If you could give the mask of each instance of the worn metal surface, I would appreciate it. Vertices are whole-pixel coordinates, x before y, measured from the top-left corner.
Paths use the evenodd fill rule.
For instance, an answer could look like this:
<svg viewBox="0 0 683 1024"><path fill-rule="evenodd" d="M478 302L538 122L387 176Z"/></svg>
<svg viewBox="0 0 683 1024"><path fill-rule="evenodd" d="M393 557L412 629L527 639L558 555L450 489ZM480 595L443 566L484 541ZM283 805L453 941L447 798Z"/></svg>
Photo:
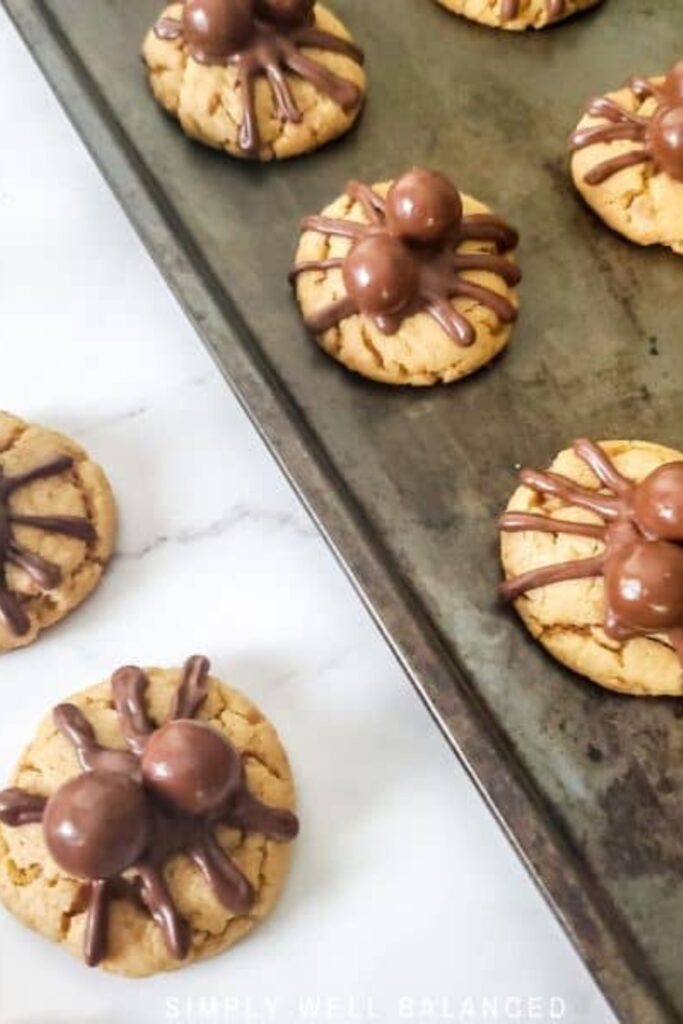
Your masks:
<svg viewBox="0 0 683 1024"><path fill-rule="evenodd" d="M552 663L496 600L497 563L494 518L514 486L517 463L544 464L576 435L646 438L682 447L683 265L679 258L630 246L601 226L573 193L566 172L565 138L587 97L623 80L631 71L657 72L677 58L683 33L681 0L610 0L596 12L545 33L515 38L454 19L428 0L336 0L336 6L368 49L371 101L358 131L320 155L281 166L249 167L189 143L149 98L137 56L142 34L157 12L157 0L3 0L204 339L347 568L418 689L537 879L624 1021L645 1024L683 1020L683 727L675 703L629 700L600 692ZM348 176L382 179L417 161L451 171L463 188L491 203L522 230L523 312L509 353L491 369L454 387L425 391L391 390L353 378L316 350L301 326L286 283L299 218L335 196Z"/></svg>

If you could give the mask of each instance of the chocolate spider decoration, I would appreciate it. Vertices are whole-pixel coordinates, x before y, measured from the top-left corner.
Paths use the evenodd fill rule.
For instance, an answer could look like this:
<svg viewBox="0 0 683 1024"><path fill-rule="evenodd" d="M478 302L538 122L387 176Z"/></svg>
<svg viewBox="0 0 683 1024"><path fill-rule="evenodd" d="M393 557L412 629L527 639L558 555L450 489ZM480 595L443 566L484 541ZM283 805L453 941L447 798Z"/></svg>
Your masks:
<svg viewBox="0 0 683 1024"><path fill-rule="evenodd" d="M526 469L521 472L521 482L538 493L556 496L567 503L596 513L604 521L602 525L573 522L537 514L507 512L499 519L500 530L512 532L534 531L571 534L604 542L604 551L596 556L537 568L504 582L500 589L505 599L514 600L528 591L562 581L604 576L606 607L604 627L607 634L620 642L638 636L662 633L667 635L683 666L683 462L673 462L661 466L638 484L621 475L607 454L593 442L584 439L574 442L573 449L610 493L588 489L559 474Z"/></svg>
<svg viewBox="0 0 683 1024"><path fill-rule="evenodd" d="M683 59L670 70L661 87L646 79L636 76L628 84L641 102L652 97L658 102L655 111L647 116L630 112L610 97L600 97L592 100L586 109L590 116L604 118L606 123L577 129L570 137L570 145L573 153L598 143L608 143L619 140L631 140L638 143L638 148L601 162L587 172L584 179L589 185L599 185L621 170L643 163L651 163L655 173L664 173L676 181L683 182Z"/></svg>
<svg viewBox="0 0 683 1024"><path fill-rule="evenodd" d="M364 61L363 52L354 44L315 26L315 0L186 0L180 20L163 16L154 27L155 35L164 40L183 39L192 57L201 64L234 66L237 70L237 79L243 98L244 113L239 135L240 148L251 157L258 153L260 140L254 93L255 79L264 74L271 86L279 116L285 121L300 123L302 116L283 71L289 71L313 84L318 91L328 96L346 111L353 110L362 101L362 93L356 84L340 76L302 52L302 47L312 47L346 56L362 65Z"/></svg>
<svg viewBox="0 0 683 1024"><path fill-rule="evenodd" d="M96 539L96 531L87 518L78 516L26 515L12 511L10 499L20 489L37 480L53 477L72 468L75 460L66 455L55 458L26 472L11 476L5 475L0 466L0 617L15 636L24 636L30 630L30 619L18 596L9 589L6 570L7 565L13 565L23 570L42 591L49 591L58 586L62 578L61 568L22 545L14 536L15 526L29 526L43 531L57 533L91 543Z"/></svg>
<svg viewBox="0 0 683 1024"><path fill-rule="evenodd" d="M174 853L185 852L200 870L222 904L235 914L248 914L255 897L251 884L224 852L213 835L216 825L226 825L245 831L257 831L276 841L290 841L298 833L298 818L288 810L267 807L249 793L241 754L228 740L205 723L193 719L208 693L209 660L196 656L187 661L167 721L158 728L149 719L144 702L148 679L138 667L125 667L114 673L111 684L114 702L128 751L119 751L99 746L91 725L77 706L63 703L53 711L54 723L75 749L83 773L62 784L48 800L14 787L0 793L0 821L11 828L41 822L46 843L53 860L68 873L88 882L88 905L83 956L90 967L98 964L107 954L108 905L114 895L127 896L144 904L162 932L169 952L180 960L189 953L189 929L176 910L163 877L163 865Z"/></svg>
<svg viewBox="0 0 683 1024"><path fill-rule="evenodd" d="M385 200L372 187L353 181L346 186L346 195L360 204L369 223L311 215L302 222L302 229L350 239L351 247L344 257L301 262L292 270L292 279L305 272L341 268L347 295L307 318L306 325L315 333L322 333L358 312L369 317L384 334L395 334L405 319L421 310L429 313L458 345L469 346L477 339L471 322L451 304L452 297L468 297L490 308L503 324L515 321L518 310L505 296L461 276L465 271L486 271L497 274L509 285L516 285L522 277L519 268L503 255L516 247L519 235L494 214L463 215L462 200L456 187L442 174L415 168L394 181ZM459 252L458 247L467 240L494 244L497 252Z"/></svg>
<svg viewBox="0 0 683 1024"><path fill-rule="evenodd" d="M504 21L512 20L519 16L520 8L520 0L502 0L501 9L501 16ZM556 20L564 15L566 8L565 0L545 0L547 14L549 19Z"/></svg>

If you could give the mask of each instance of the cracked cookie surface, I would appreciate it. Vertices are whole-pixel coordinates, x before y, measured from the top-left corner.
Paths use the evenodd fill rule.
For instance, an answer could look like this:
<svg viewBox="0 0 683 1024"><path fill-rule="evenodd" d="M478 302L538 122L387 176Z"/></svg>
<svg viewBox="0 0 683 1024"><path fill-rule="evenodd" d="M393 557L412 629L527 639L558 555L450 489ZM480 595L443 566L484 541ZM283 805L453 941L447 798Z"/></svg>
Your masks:
<svg viewBox="0 0 683 1024"><path fill-rule="evenodd" d="M683 691L680 660L665 636L639 636L621 642L609 637L603 627L605 608L605 584L602 576L556 583L530 591L515 601L515 607L529 630L555 658L578 673L611 690L638 696L680 695ZM601 541L574 535L527 531L516 533L502 533L501 554L505 577L509 579L540 567L595 556L605 549ZM599 442L621 474L638 483L662 465L683 460L683 453L655 444L636 441ZM599 517L592 513L569 505L556 497L540 494L523 485L514 492L506 511L539 514L584 523L601 523ZM559 453L550 470L590 489L598 490L597 478L570 448Z"/></svg>
<svg viewBox="0 0 683 1024"><path fill-rule="evenodd" d="M476 334L472 345L460 346L428 312L420 311L406 318L395 333L385 334L369 316L359 312L347 317L336 326L316 335L319 346L346 368L370 379L393 385L425 386L456 381L476 371L495 358L507 345L514 325L501 321L492 309L473 298L457 297L450 300L452 306L468 320ZM326 307L333 305L345 296L346 290L341 268L303 272L296 279L296 295L303 317L307 320ZM348 254L352 243L344 237L331 237L312 229L303 231L296 253L295 264L340 259ZM474 270L462 272L463 278L502 296L517 308L517 291L495 272ZM369 224L361 203L345 193L322 211L323 217ZM470 196L460 193L464 216L490 214L489 208ZM458 252L494 254L497 250L492 242L466 241L457 247ZM393 183L387 182L372 186L379 196L386 197Z"/></svg>
<svg viewBox="0 0 683 1024"><path fill-rule="evenodd" d="M437 0L440 4L452 12L485 25L512 31L521 31L532 28L539 29L558 22L597 5L602 0L564 0L558 4L557 0L518 0L517 4L509 0Z"/></svg>
<svg viewBox="0 0 683 1024"><path fill-rule="evenodd" d="M617 139L609 142L600 142L575 151L571 159L571 172L575 186L586 202L607 225L631 241L644 246L659 244L670 248L678 254L683 254L683 182L677 181L665 173L657 172L651 162L644 162L618 171L599 184L593 185L586 181L586 176L603 162L623 156L638 148L630 139ZM629 86L605 95L627 111L641 117L650 118L658 106L657 98L651 97L641 100ZM607 124L606 118L584 114L576 130ZM662 85L664 77L650 79L656 85Z"/></svg>
<svg viewBox="0 0 683 1024"><path fill-rule="evenodd" d="M179 121L185 133L191 138L240 158L248 158L240 142L240 129L244 119L245 109L236 67L223 64L202 64L190 57L183 39L160 39L151 28L144 41L143 54L154 96L163 108ZM284 120L279 114L272 86L262 74L256 79L254 101L259 140L257 158L262 161L295 157L315 150L347 132L355 122L362 108L366 86L366 76L362 66L346 55L305 46L301 50L324 68L357 86L360 91L360 100L353 108L346 110L316 88L314 84L288 71L282 72L301 116L301 121ZM315 6L315 27L347 41L352 39L343 24L322 4ZM182 3L173 3L162 12L162 18L177 19L182 15Z"/></svg>
<svg viewBox="0 0 683 1024"><path fill-rule="evenodd" d="M57 517L83 517L93 530L92 542L18 523L12 527L13 538L30 554L46 560L58 569L61 577L57 585L45 590L23 566L8 562L4 567L7 589L20 606L27 621L25 631L18 633L5 616L0 616L0 652L6 652L32 643L41 631L59 621L86 598L99 582L112 552L116 529L116 510L111 488L101 468L92 461L81 446L59 433L28 423L6 412L0 412L0 473L7 478L27 473L59 456L66 456L73 460L72 466L57 474L27 483L12 493L8 501L9 513L20 516Z"/></svg>
<svg viewBox="0 0 683 1024"><path fill-rule="evenodd" d="M145 909L126 898L112 900L108 932L108 954L101 967L129 977L141 977L187 965L228 949L270 913L284 885L290 860L290 846L251 832L245 833L220 825L216 830L216 840L254 886L256 901L248 914L234 915L219 902L197 868L185 854L175 854L165 865L164 876L177 909L190 926L190 954L180 962L169 953L159 929ZM0 824L0 899L22 922L81 957L85 924L87 883L73 878L56 865L48 853L40 824L13 829ZM242 695L211 676L208 681L208 695L196 716L225 735L243 756L250 792L272 807L294 808L294 787L287 758L275 730L258 709ZM46 797L81 771L74 750L48 716L21 757L11 783L31 793ZM97 740L107 747L124 750L126 745L112 699L109 679L69 699L92 723ZM181 669L145 669L150 682L146 695L148 713L155 725L165 721L181 677Z"/></svg>

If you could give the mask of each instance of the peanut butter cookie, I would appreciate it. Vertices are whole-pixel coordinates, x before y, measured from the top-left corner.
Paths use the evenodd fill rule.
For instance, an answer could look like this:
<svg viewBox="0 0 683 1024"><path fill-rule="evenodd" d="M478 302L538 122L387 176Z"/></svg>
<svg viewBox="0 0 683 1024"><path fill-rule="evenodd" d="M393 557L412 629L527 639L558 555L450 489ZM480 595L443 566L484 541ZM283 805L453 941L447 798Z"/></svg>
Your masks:
<svg viewBox="0 0 683 1024"><path fill-rule="evenodd" d="M445 7L455 13L482 24L512 31L520 31L531 28L539 29L563 20L575 14L597 5L602 0L437 0Z"/></svg>

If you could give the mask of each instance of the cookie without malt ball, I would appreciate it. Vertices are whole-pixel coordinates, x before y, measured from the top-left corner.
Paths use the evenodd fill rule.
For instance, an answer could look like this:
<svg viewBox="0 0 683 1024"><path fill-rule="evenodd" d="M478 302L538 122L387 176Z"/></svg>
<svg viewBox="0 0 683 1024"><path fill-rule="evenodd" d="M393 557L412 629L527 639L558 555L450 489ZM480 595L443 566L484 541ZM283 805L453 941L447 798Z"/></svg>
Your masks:
<svg viewBox="0 0 683 1024"><path fill-rule="evenodd" d="M92 461L81 446L57 432L28 423L6 412L0 412L0 653L31 644L41 631L59 621L84 600L98 584L111 555L116 529L116 511L111 488L101 468Z"/></svg>
<svg viewBox="0 0 683 1024"><path fill-rule="evenodd" d="M460 192L445 175L422 168L414 168L393 181L372 186L349 181L345 193L320 214L305 218L291 277L304 321L323 349L345 367L372 380L388 384L422 386L456 381L490 362L507 345L517 313L516 286L522 276L511 255L519 240L515 231L480 202Z"/></svg>
<svg viewBox="0 0 683 1024"><path fill-rule="evenodd" d="M273 727L248 699L210 675L207 659L193 656L182 669L119 669L109 680L80 693L52 711L20 758L9 789L0 792L0 899L18 919L91 965L133 978L175 969L227 950L271 912L285 883L290 859L291 841L298 832L293 783L287 757Z"/></svg>
<svg viewBox="0 0 683 1024"><path fill-rule="evenodd" d="M660 445L638 441L606 441L597 445L583 439L558 455L547 472L522 470L522 485L514 493L501 520L501 556L506 579L501 588L504 597L512 601L529 630L555 658L578 673L608 689L635 696L680 695L683 691L683 453Z"/></svg>
<svg viewBox="0 0 683 1024"><path fill-rule="evenodd" d="M482 24L511 31L522 31L526 29L540 29L556 23L597 5L602 0L437 0L440 4L452 12Z"/></svg>
<svg viewBox="0 0 683 1024"><path fill-rule="evenodd" d="M143 53L153 93L162 107L176 119L189 137L240 158L264 161L288 158L311 152L350 130L364 104L366 85L362 51L352 42L346 28L325 6L305 0L191 0L186 4L174 3L167 7L144 40Z"/></svg>

